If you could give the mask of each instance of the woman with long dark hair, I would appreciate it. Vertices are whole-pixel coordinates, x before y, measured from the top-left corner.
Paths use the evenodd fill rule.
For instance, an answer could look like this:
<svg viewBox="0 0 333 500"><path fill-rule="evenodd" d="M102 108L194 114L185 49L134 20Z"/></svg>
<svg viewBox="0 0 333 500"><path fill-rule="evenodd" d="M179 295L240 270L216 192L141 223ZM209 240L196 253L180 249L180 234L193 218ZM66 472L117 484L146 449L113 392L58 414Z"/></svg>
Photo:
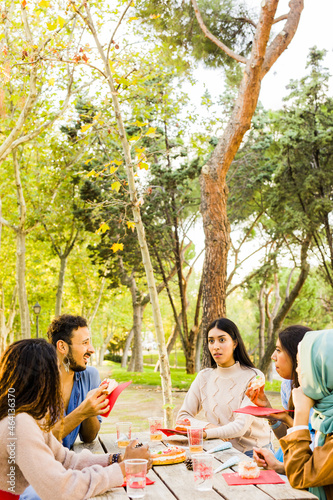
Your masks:
<svg viewBox="0 0 333 500"><path fill-rule="evenodd" d="M189 389L178 415L178 419L188 418L193 426L199 426L204 428L204 438L215 438L226 439L230 440L234 447L251 456L253 446L265 447L270 445L270 434L269 427L265 421L249 415L232 412L240 407L252 404L245 393L249 383L259 375L264 376L261 372L255 368L249 357L237 326L230 320L226 318L221 318L212 322L207 329L206 336L212 367L200 371ZM206 421L199 420L195 418L202 408L204 410Z"/></svg>
<svg viewBox="0 0 333 500"><path fill-rule="evenodd" d="M291 393L293 389L299 387L299 382L296 369L297 365L297 354L298 346L304 336L311 328L300 325L291 325L283 330L279 333L272 359L275 363L276 370L280 376L284 379L281 385L281 399L283 408L287 411L283 413L271 414L268 420L270 425L276 436L279 439L286 435L288 428L293 426L293 414L294 407ZM266 468L274 469L279 473L284 474L283 455L280 447L274 455L268 450L255 450L254 456L258 464ZM271 408L271 404L264 391L264 386L259 389L254 390L250 388L247 390L247 394L251 401L258 406Z"/></svg>
<svg viewBox="0 0 333 500"><path fill-rule="evenodd" d="M85 450L78 454L63 447L50 431L58 420L62 418L63 408L58 362L55 347L43 339L26 339L14 343L7 348L0 361L0 498L17 499L30 483L42 500L81 500L95 496L123 483L124 475L124 464L113 463L112 456L107 454L97 455ZM134 448L135 440L126 449L125 458L142 458L149 459L148 447Z"/></svg>

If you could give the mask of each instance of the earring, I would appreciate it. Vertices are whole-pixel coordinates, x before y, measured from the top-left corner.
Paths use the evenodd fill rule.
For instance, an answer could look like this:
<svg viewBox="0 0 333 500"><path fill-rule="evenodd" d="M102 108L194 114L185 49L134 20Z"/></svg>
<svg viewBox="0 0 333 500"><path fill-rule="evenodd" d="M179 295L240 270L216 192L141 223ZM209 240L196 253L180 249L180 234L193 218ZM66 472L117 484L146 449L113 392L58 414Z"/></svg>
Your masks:
<svg viewBox="0 0 333 500"><path fill-rule="evenodd" d="M67 356L65 356L62 362L63 365L66 372L69 373L70 361ZM64 360L67 359L67 361Z"/></svg>

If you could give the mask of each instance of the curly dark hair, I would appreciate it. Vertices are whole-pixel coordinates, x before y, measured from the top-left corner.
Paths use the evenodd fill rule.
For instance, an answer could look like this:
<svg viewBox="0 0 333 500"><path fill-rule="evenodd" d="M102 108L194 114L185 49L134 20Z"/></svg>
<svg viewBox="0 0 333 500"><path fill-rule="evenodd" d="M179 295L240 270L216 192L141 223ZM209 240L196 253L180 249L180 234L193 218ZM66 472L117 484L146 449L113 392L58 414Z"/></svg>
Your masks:
<svg viewBox="0 0 333 500"><path fill-rule="evenodd" d="M255 367L248 355L247 351L237 326L230 320L226 318L220 318L213 321L208 327L206 333L206 340L208 344L208 335L209 331L216 327L216 328L229 334L234 341L237 341L237 345L234 351L234 359L240 363L240 365L246 366L251 368ZM209 351L211 367L217 368L217 364L212 356Z"/></svg>
<svg viewBox="0 0 333 500"><path fill-rule="evenodd" d="M4 352L0 360L0 420L8 416L8 394L15 394L15 413L27 413L37 420L45 419L42 428L47 431L51 429L56 422L62 418L63 412L63 402L61 392L61 385L56 350L53 346L44 339L25 339L13 343Z"/></svg>
<svg viewBox="0 0 333 500"><path fill-rule="evenodd" d="M81 327L87 327L87 321L83 317L64 314L53 319L47 331L48 339L55 347L60 339L64 341L71 346L71 339L74 331Z"/></svg>

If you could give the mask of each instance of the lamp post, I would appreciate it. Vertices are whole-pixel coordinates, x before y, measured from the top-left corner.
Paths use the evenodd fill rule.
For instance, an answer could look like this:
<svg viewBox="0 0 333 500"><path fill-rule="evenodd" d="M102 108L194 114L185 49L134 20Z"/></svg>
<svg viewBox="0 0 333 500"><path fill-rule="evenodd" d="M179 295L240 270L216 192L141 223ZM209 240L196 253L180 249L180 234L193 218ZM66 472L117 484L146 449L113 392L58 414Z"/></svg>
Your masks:
<svg viewBox="0 0 333 500"><path fill-rule="evenodd" d="M41 312L41 307L37 301L36 303L33 307L34 312L36 316L36 338L38 338L38 333L39 333L38 329L39 325L38 321L40 312Z"/></svg>

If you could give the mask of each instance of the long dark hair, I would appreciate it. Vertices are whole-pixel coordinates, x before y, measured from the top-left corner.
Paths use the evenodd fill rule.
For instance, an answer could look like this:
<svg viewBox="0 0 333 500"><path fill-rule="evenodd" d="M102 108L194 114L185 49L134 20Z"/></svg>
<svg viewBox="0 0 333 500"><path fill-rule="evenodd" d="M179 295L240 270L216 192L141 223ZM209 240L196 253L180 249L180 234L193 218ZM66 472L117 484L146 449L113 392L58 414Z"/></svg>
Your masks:
<svg viewBox="0 0 333 500"><path fill-rule="evenodd" d="M45 419L42 428L48 431L62 417L63 409L60 375L55 347L43 339L27 339L15 342L8 347L3 354L0 361L0 420L8 416L8 398L12 393L15 397L15 414L26 412L37 420Z"/></svg>
<svg viewBox="0 0 333 500"><path fill-rule="evenodd" d="M291 325L286 328L279 333L279 338L282 349L288 354L292 363L292 389L299 387L299 382L296 370L297 364L297 355L298 345L308 331L313 331L310 327L299 325ZM294 406L291 394L288 404L288 410L294 410Z"/></svg>
<svg viewBox="0 0 333 500"><path fill-rule="evenodd" d="M241 336L237 326L230 320L226 318L220 318L213 321L208 327L206 334L206 341L208 344L208 335L209 331L216 327L216 328L229 334L234 341L238 341L236 347L234 351L234 359L244 366L252 368L256 368L250 359ZM217 364L212 356L209 351L211 367L216 368Z"/></svg>

